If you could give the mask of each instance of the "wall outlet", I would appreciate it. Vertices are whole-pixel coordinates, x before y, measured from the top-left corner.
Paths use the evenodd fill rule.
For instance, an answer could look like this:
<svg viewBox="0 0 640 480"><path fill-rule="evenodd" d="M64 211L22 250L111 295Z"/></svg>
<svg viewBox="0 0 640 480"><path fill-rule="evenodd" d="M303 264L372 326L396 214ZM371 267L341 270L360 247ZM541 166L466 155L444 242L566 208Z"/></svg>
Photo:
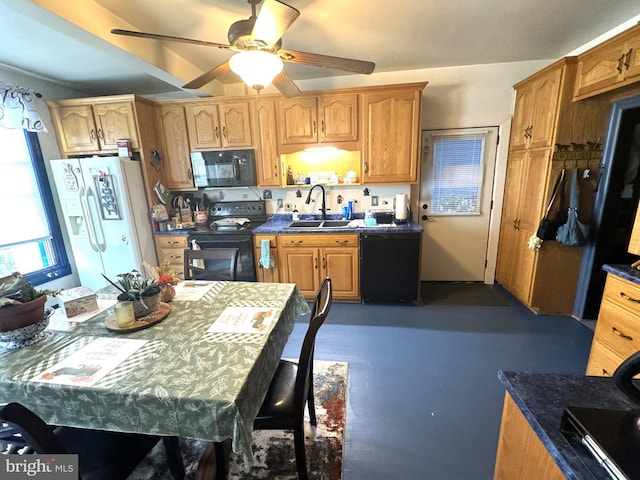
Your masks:
<svg viewBox="0 0 640 480"><path fill-rule="evenodd" d="M278 198L276 202L277 202L277 208L279 209L283 208L283 199L279 198Z"/></svg>
<svg viewBox="0 0 640 480"><path fill-rule="evenodd" d="M378 206L378 202L379 198L377 195L373 195L372 197L371 195L371 206Z"/></svg>
<svg viewBox="0 0 640 480"><path fill-rule="evenodd" d="M292 210L292 204L290 203L286 203L285 202L284 207L285 212L291 212Z"/></svg>

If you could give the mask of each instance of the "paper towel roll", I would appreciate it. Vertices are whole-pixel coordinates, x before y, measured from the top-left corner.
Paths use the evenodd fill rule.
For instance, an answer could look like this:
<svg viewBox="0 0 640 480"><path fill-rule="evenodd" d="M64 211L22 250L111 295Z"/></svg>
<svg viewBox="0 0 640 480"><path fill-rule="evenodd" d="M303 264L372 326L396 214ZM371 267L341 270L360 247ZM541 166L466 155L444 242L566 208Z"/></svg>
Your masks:
<svg viewBox="0 0 640 480"><path fill-rule="evenodd" d="M396 199L395 218L403 220L407 218L407 198L406 194L396 194Z"/></svg>

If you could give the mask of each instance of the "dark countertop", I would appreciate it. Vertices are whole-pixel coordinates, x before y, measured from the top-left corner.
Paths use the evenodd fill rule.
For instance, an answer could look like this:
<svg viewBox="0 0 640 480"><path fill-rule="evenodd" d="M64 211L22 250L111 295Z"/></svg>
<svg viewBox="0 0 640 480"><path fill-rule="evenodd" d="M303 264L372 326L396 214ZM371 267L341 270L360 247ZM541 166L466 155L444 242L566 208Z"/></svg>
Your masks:
<svg viewBox="0 0 640 480"><path fill-rule="evenodd" d="M629 265L624 264L618 265L605 264L602 268L606 272L614 274L626 280L636 283L640 284L640 270L633 268Z"/></svg>
<svg viewBox="0 0 640 480"><path fill-rule="evenodd" d="M498 377L537 435L566 478L579 480L588 479L609 480L610 478L603 468L598 465L596 461L580 449L575 451L560 432L561 419L566 406L574 406L628 410L639 406L617 388L610 377L602 377L499 371Z"/></svg>
<svg viewBox="0 0 640 480"><path fill-rule="evenodd" d="M404 224L390 225L381 224L369 227L362 226L358 226L318 228L286 228L287 225L292 222L292 218L290 214L277 214L271 216L267 222L253 230L254 234L311 233L313 234L334 233L419 233L423 232L423 227L412 221ZM304 220L321 219L320 215L301 215L300 220ZM337 220L342 218L338 215L327 215L327 219L332 220ZM363 220L363 216L357 214L354 220Z"/></svg>

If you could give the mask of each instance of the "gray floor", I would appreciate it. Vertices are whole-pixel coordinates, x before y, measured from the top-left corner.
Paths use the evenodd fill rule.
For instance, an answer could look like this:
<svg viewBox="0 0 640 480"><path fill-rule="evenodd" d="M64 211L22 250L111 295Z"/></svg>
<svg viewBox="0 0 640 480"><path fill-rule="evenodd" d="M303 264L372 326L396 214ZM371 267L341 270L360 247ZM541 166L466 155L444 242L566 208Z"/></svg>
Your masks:
<svg viewBox="0 0 640 480"><path fill-rule="evenodd" d="M315 358L349 362L349 386L345 440L344 480L492 479L504 390L497 378L498 370L584 374L593 331L571 317L535 316L499 286L495 288L509 306L401 306L346 304L334 303L327 320L318 333ZM304 318L296 327L285 349L284 356L297 357L308 319Z"/></svg>

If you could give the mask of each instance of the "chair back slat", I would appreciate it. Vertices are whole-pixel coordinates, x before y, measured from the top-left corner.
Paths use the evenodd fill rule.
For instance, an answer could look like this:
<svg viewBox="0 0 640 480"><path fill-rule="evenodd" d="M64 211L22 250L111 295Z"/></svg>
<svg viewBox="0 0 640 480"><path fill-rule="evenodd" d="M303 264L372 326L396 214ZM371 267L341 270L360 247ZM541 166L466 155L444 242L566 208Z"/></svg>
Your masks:
<svg viewBox="0 0 640 480"><path fill-rule="evenodd" d="M239 252L239 248L215 248L211 249L198 250L184 249L184 274L185 280L210 280L235 281L237 277L237 267Z"/></svg>
<svg viewBox="0 0 640 480"><path fill-rule="evenodd" d="M323 281L316 297L312 311L312 316L306 333L303 342L299 358L294 397L295 395L296 414L303 416L307 397L312 379L312 368L314 353L316 334L324 322L329 312L332 301L332 287L330 278L326 277Z"/></svg>

